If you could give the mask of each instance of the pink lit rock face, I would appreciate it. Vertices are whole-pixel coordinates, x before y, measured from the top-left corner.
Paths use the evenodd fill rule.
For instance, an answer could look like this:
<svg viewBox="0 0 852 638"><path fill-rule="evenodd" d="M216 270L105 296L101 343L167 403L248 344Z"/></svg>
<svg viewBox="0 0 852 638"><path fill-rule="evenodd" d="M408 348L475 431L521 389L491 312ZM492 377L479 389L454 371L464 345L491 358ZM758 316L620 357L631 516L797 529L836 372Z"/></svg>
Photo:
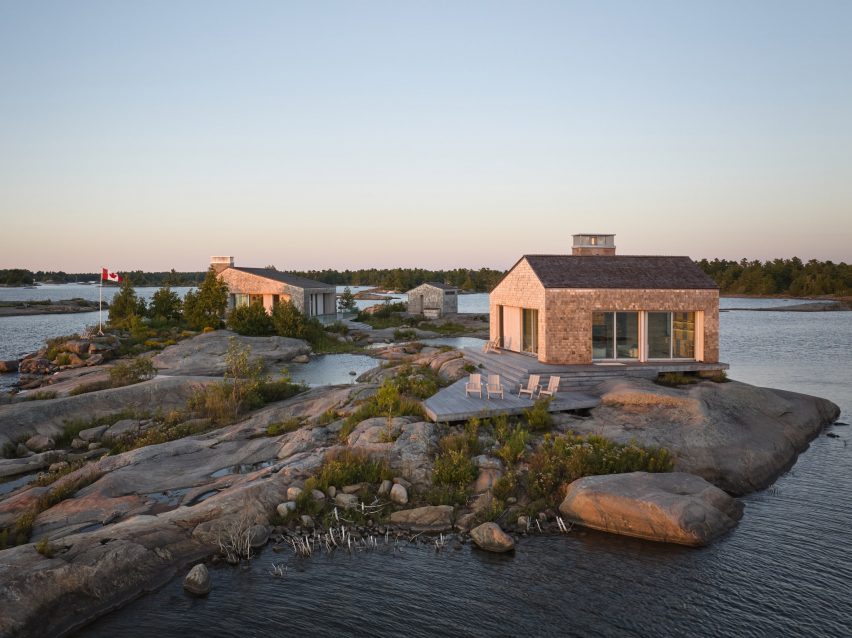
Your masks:
<svg viewBox="0 0 852 638"><path fill-rule="evenodd" d="M694 546L707 545L734 527L742 517L743 504L698 476L680 472L655 474L636 472L614 475L585 477L571 483L559 508L561 513L572 521L593 529L655 541Z"/></svg>

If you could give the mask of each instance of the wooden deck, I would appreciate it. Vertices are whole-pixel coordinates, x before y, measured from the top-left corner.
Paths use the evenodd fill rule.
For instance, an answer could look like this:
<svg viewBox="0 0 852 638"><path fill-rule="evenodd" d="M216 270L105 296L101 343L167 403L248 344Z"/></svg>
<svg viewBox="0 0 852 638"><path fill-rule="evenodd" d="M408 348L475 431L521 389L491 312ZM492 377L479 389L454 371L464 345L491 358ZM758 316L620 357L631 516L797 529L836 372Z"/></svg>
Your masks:
<svg viewBox="0 0 852 638"><path fill-rule="evenodd" d="M465 385L469 379L465 377L425 400L424 405L427 416L433 421L451 422L467 420L472 417L489 417L501 414L517 415L532 407L534 402L527 398L518 398L516 388L505 387L504 399L497 398L486 399L484 390L482 399L475 395L466 396ZM558 412L596 407L600 402L597 397L577 392L559 392L549 406L549 412Z"/></svg>

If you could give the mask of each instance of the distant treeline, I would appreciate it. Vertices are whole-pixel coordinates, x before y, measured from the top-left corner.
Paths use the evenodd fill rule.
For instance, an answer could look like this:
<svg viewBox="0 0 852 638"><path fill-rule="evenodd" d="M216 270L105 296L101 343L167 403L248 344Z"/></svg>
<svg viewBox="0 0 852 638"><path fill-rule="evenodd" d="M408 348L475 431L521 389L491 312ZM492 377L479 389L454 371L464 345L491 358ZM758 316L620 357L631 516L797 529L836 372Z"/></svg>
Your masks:
<svg viewBox="0 0 852 638"><path fill-rule="evenodd" d="M16 286L29 285L36 283L74 283L98 281L101 276L101 272L81 273L67 273L63 271L32 271L24 269L9 269L0 271L0 285ZM144 272L140 270L129 272L119 272L124 277L128 277L134 286L161 286L167 284L171 286L187 286L196 285L203 280L205 272L190 272L180 273L173 270L166 272Z"/></svg>
<svg viewBox="0 0 852 638"><path fill-rule="evenodd" d="M699 260L698 265L719 284L722 294L813 296L830 295L839 296L852 296L852 265L827 261L810 260L806 263L796 257L763 262L756 260ZM475 269L430 270L414 268L383 269L286 271L297 275L335 285L369 285L403 292L429 281L444 283L472 292L489 292L506 273L488 268ZM0 285L31 285L37 282L69 283L99 280L100 273L66 273L62 271L31 271L24 269L0 270ZM186 286L199 284L204 279L205 272L145 272L139 270L131 272L121 272L134 286Z"/></svg>
<svg viewBox="0 0 852 638"><path fill-rule="evenodd" d="M823 295L846 296L852 295L852 266L842 262L838 264L828 261L811 260L805 263L796 256L791 259L778 259L764 262L743 260L737 261L715 259L711 261L703 259L698 262L699 266L718 283L723 294L766 295L787 295L795 297L819 296Z"/></svg>
<svg viewBox="0 0 852 638"><path fill-rule="evenodd" d="M430 270L415 268L395 268L393 269L366 269L338 271L330 269L292 272L297 275L336 285L367 285L405 292L425 282L435 282L448 284L471 292L489 292L506 273L502 271L484 268L478 270L461 268L450 270Z"/></svg>

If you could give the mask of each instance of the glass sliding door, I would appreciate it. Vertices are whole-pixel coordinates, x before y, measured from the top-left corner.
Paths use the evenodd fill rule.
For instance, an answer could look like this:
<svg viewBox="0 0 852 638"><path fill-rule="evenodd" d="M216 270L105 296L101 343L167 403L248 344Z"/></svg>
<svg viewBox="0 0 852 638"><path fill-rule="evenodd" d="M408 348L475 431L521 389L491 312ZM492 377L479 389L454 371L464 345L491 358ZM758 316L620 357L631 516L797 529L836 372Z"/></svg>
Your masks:
<svg viewBox="0 0 852 638"><path fill-rule="evenodd" d="M616 359L639 359L639 333L638 312L615 312L616 330Z"/></svg>
<svg viewBox="0 0 852 638"><path fill-rule="evenodd" d="M593 359L610 359L614 358L614 313L610 312L592 312L592 355Z"/></svg>
<svg viewBox="0 0 852 638"><path fill-rule="evenodd" d="M667 312L647 312L647 345L648 343L647 356L650 359L664 359L671 358L671 313Z"/></svg>
<svg viewBox="0 0 852 638"><path fill-rule="evenodd" d="M639 312L593 312L592 317L592 351L593 359L639 359Z"/></svg>
<svg viewBox="0 0 852 638"><path fill-rule="evenodd" d="M691 359L695 358L695 312L677 312L672 314L672 327L673 341L672 358Z"/></svg>
<svg viewBox="0 0 852 638"><path fill-rule="evenodd" d="M528 309L524 308L522 312L522 322L523 326L522 333L522 351L528 353L537 354L538 350L538 310L534 309Z"/></svg>

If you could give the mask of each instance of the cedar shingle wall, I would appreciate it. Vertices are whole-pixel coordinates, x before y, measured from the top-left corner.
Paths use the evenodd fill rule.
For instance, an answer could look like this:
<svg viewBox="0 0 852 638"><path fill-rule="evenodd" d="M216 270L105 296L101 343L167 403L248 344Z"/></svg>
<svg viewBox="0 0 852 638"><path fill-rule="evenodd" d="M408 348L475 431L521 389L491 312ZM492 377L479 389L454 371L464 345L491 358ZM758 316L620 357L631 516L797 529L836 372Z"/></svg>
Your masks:
<svg viewBox="0 0 852 638"><path fill-rule="evenodd" d="M548 289L546 295L546 346L540 353L540 360L547 363L584 364L592 362L592 313L596 311L658 311L683 312L704 311L704 361L712 363L718 362L719 352L719 294L717 290L568 290Z"/></svg>
<svg viewBox="0 0 852 638"><path fill-rule="evenodd" d="M490 313L490 335L491 339L499 338L499 315L497 307L501 305L534 309L539 310L539 353L546 352L547 337L545 330L545 290L541 283L526 260L522 260L495 288L489 295Z"/></svg>
<svg viewBox="0 0 852 638"><path fill-rule="evenodd" d="M719 291L714 289L669 289L661 290L639 289L545 289L526 260L522 260L490 294L490 339L499 338L499 324L498 305L539 309L539 358L542 362L558 364L587 364L592 362L592 311L632 310L682 312L704 311L704 361L714 363L719 361Z"/></svg>

